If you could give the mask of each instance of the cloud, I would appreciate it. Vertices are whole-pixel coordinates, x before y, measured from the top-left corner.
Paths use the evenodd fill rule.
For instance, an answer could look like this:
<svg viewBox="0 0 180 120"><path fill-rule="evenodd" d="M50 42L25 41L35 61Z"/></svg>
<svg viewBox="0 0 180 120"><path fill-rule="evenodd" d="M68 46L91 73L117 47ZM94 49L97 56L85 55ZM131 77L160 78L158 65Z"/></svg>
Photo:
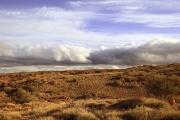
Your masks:
<svg viewBox="0 0 180 120"><path fill-rule="evenodd" d="M0 21L1 25L0 34L0 40L4 42L0 44L0 66L14 65L53 65L76 64L106 64L125 65L157 64L160 64L174 62L178 62L179 58L178 49L179 42L171 39L154 39L157 37L180 38L178 31L180 18L179 19L180 4L177 0L167 1L158 1L154 0L150 1L138 0L133 0L129 1L125 0L90 0L88 1L81 0L68 2L69 3L67 8L59 7L42 7L14 10L13 8L9 10L4 9L0 11ZM106 26L108 23L112 24L118 28L115 34L114 32L114 28L108 27L103 28L102 31L95 32L88 28L88 24L93 24L94 29L102 26ZM130 23L131 22L135 31L129 32L132 27ZM94 24L93 21L98 21L100 24ZM17 47L16 44L23 44ZM149 39L153 39L155 40L148 41ZM140 24L140 28L136 28ZM144 30L144 27L149 30ZM177 30L174 32L173 28ZM110 32L108 34L106 29ZM142 45L135 45L137 43ZM121 46L127 44L123 47ZM132 42L136 43L132 44Z"/></svg>
<svg viewBox="0 0 180 120"><path fill-rule="evenodd" d="M68 9L60 7L41 7L24 9L12 10L0 10L0 21L1 25L0 34L0 40L11 45L22 43L27 45L43 43L49 44L49 41L56 41L55 44L89 47L94 47L107 46L114 47L122 44L131 42L140 43L146 42L150 39L157 37L170 37L179 38L179 33L172 31L165 34L159 30L160 32L156 33L148 29L150 27L177 27L176 31L179 26L179 14L178 9L171 13L167 14L161 14L151 13L150 11L155 9L157 10L161 8L150 8L149 2L137 1L108 0L102 1L103 0L95 1L91 0L89 1L77 1L69 2L70 7L69 5ZM132 32L128 32L131 26L126 22L133 23L142 24L146 26L149 32L147 32L141 29L136 29ZM94 29L99 28L101 31L94 31L88 27L91 26L95 27ZM112 24L118 28L114 30L114 28L107 25L106 23L110 23L111 26ZM99 21L100 25L92 22L94 21ZM165 6L161 1L161 5L158 1L158 5ZM151 2L151 3L155 4L155 1ZM107 26L108 26L104 28L101 26ZM161 30L164 31L170 31L168 30ZM171 4L175 4L173 1ZM123 25L125 22L125 26Z"/></svg>
<svg viewBox="0 0 180 120"><path fill-rule="evenodd" d="M0 63L8 64L7 63L14 65L14 64L23 65L49 65L68 64L78 64L78 63L82 64L86 63L87 64L91 62L86 58L89 56L91 50L89 49L85 49L84 47L70 46L57 45L55 46L42 45L38 44L31 46L17 46L7 50L3 48L5 46L4 43L2 48L1 47L0 50ZM1 43L0 45L2 46ZM12 54L9 54L10 53Z"/></svg>
<svg viewBox="0 0 180 120"><path fill-rule="evenodd" d="M180 51L179 45L180 47L180 42L179 40L167 39L162 38L158 38L153 40L152 40L144 44L137 46L131 45L133 46L126 46L118 48L101 50L92 52L90 55L89 60L91 60L93 64L110 64L123 65L132 66L136 65L153 64L164 64L178 62L180 61L180 55L179 51Z"/></svg>
<svg viewBox="0 0 180 120"><path fill-rule="evenodd" d="M74 2L70 2L70 4L74 7L79 7L80 10L86 10L84 11L93 10L98 19L105 20L109 20L114 22L123 23L128 23L126 22L133 23L139 23L149 27L160 28L179 27L180 27L179 21L180 19L178 16L180 16L179 11L180 11L179 7L180 3L176 0L172 0L171 2L167 1L158 1L154 0L150 1L136 0L127 1L123 0L105 0L93 1L94 0L86 2L88 1L83 2L83 1ZM106 11L110 11L111 12L106 12ZM101 16L100 18L98 17Z"/></svg>
<svg viewBox="0 0 180 120"><path fill-rule="evenodd" d="M86 3L82 2L83 1L69 1L68 4L73 6L77 6L77 7Z"/></svg>
<svg viewBox="0 0 180 120"><path fill-rule="evenodd" d="M67 11L63 10L59 8L51 8L43 7L41 8L31 8L33 9L23 11L23 14L14 14L13 15L14 11L4 12L0 12L3 13L1 19L0 18L0 23L2 23L2 26L0 27L5 28L0 30L1 32L1 34L8 35L6 36L11 35L12 32L14 34L12 35L21 36L26 36L31 37L31 35L37 36L41 35L44 37L58 36L62 36L62 34L66 34L69 32L73 32L77 33L78 32L78 28L85 25L83 19L87 18L85 17L87 16L91 16L90 13L85 12ZM8 18L7 15L11 17L11 19ZM43 33L47 33L46 35Z"/></svg>
<svg viewBox="0 0 180 120"><path fill-rule="evenodd" d="M37 8L25 9L17 11L11 10L1 10L0 13L0 18L1 28L3 28L4 29L0 29L0 39L3 41L9 40L10 41L16 40L19 41L19 40L28 42L33 41L54 40L65 40L75 38L81 38L83 34L84 37L88 34L80 30L80 29L86 25L84 19L86 19L91 16L93 16L91 12L79 11L64 10L64 9L56 7L40 7L42 8Z"/></svg>
<svg viewBox="0 0 180 120"><path fill-rule="evenodd" d="M145 24L146 26L153 27L161 28L176 27L180 27L180 24L178 22L180 19L178 16L180 16L180 14L179 13L166 15L162 14L163 15L151 14L146 14L142 13L140 14L136 14L132 13L131 15L129 14L120 15L120 17L116 17L115 23L116 22L124 22L137 23Z"/></svg>
<svg viewBox="0 0 180 120"><path fill-rule="evenodd" d="M0 43L0 56L14 56L13 51L12 53L11 47L6 44L5 44L1 42Z"/></svg>
<svg viewBox="0 0 180 120"><path fill-rule="evenodd" d="M168 63L179 62L180 58L180 54L179 52L180 50L179 45L180 47L180 42L179 40L163 38L156 38L146 43L137 45L133 43L126 44L126 45L113 48L103 47L102 46L99 50L95 49L90 49L83 47L76 46L60 45L51 46L49 45L38 44L30 46L26 46L20 45L22 46L11 47L2 43L0 45L0 63L16 64L21 65L63 65L90 64L103 64L124 65L131 66L135 65L152 64L163 64Z"/></svg>

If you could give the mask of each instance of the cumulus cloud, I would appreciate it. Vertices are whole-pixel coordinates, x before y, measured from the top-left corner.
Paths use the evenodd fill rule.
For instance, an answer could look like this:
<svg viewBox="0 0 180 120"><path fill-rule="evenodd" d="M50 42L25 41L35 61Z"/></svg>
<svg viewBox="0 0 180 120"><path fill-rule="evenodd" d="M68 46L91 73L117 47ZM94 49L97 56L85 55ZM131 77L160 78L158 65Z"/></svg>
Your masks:
<svg viewBox="0 0 180 120"><path fill-rule="evenodd" d="M109 48L106 47L105 49L100 48L99 50L94 50L82 47L75 46L59 45L54 46L44 45L38 44L30 46L21 46L11 47L2 43L0 45L0 63L10 63L24 65L52 65L75 64L107 64L124 65L131 66L135 65L152 64L163 64L168 63L179 62L180 58L180 54L179 52L180 50L179 45L180 47L180 42L179 40L171 39L157 38L146 43L138 45L136 45L132 43L124 45L123 47Z"/></svg>
<svg viewBox="0 0 180 120"><path fill-rule="evenodd" d="M179 40L165 39L161 38L157 38L157 39L152 40L144 44L137 46L131 45L133 46L126 46L118 48L101 50L92 52L90 55L89 60L90 60L95 64L111 64L126 65L130 66L148 64L162 64L178 62L180 61L180 42Z"/></svg>
<svg viewBox="0 0 180 120"><path fill-rule="evenodd" d="M20 46L12 47L10 48L3 44L0 44L0 63L7 63L23 65L49 65L68 64L76 64L80 63L82 64L86 63L86 64L91 62L86 58L89 56L91 50L83 47L71 46L58 45L54 46L42 45L38 44L30 46Z"/></svg>

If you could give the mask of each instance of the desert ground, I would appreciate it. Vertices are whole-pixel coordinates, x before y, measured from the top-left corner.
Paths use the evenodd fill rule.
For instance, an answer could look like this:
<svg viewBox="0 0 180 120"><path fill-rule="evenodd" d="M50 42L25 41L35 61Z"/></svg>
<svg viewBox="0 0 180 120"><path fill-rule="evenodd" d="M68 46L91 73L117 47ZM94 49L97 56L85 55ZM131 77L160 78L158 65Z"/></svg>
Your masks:
<svg viewBox="0 0 180 120"><path fill-rule="evenodd" d="M57 71L49 71L27 72L0 74L0 120L180 120L180 64L174 63L175 64L159 65L155 66L151 65L146 65L123 69L103 69L81 70Z"/></svg>

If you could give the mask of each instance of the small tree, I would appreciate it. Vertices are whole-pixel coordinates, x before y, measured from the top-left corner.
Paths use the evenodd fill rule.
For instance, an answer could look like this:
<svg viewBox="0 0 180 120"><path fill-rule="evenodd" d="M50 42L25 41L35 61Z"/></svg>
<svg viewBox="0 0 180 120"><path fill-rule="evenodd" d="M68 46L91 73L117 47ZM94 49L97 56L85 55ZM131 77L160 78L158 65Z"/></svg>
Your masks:
<svg viewBox="0 0 180 120"><path fill-rule="evenodd" d="M159 98L166 98L170 96L175 95L179 93L180 93L180 77L175 76L173 77L159 76L157 76L152 79L147 81L145 86L148 93L152 94Z"/></svg>

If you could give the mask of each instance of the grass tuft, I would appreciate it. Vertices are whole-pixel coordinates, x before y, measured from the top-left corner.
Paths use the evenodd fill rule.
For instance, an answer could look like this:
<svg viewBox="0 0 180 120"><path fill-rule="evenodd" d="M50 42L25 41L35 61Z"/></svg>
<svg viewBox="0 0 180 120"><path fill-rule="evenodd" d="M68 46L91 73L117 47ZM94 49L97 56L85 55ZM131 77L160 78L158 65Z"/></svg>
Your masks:
<svg viewBox="0 0 180 120"><path fill-rule="evenodd" d="M97 120L96 116L93 114L84 109L80 108L68 108L70 109L66 109L62 111L57 113L54 115L53 116L55 120Z"/></svg>

